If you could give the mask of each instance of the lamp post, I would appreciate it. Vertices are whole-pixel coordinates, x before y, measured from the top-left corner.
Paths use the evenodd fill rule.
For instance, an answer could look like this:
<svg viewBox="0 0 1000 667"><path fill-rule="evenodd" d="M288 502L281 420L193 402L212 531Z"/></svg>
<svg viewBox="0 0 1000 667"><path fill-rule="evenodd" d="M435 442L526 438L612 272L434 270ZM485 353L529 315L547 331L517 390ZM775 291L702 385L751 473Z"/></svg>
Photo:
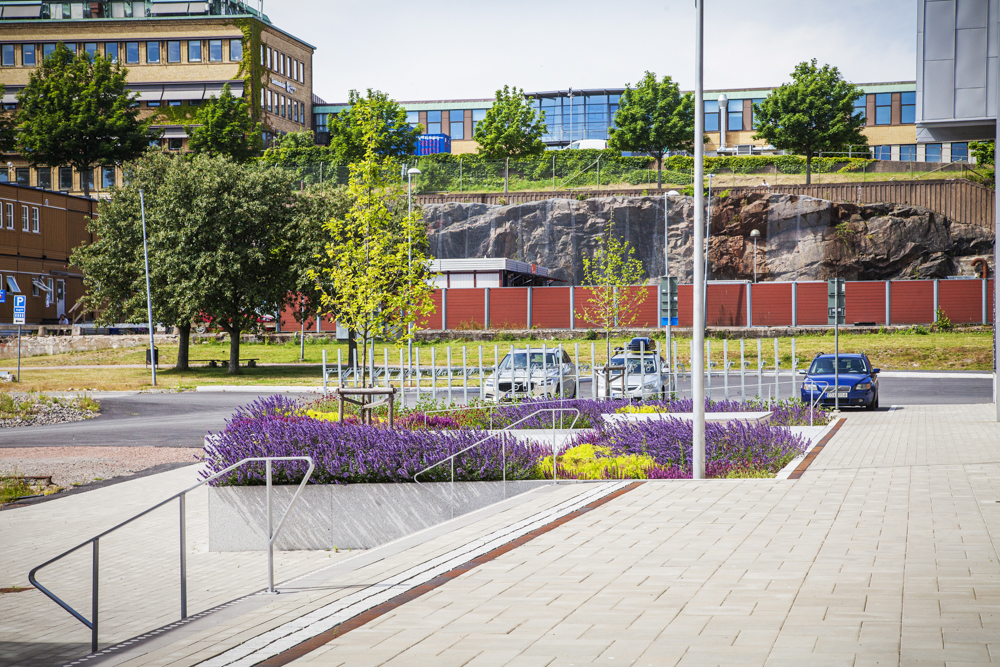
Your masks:
<svg viewBox="0 0 1000 667"><path fill-rule="evenodd" d="M719 118L719 127L720 135L719 152L721 152L727 148L727 143L726 134L728 127L728 99L724 92L718 96Z"/></svg>
<svg viewBox="0 0 1000 667"><path fill-rule="evenodd" d="M757 241L760 236L759 230L753 229L750 234L751 238L753 239L754 245L754 283L757 283Z"/></svg>
<svg viewBox="0 0 1000 667"><path fill-rule="evenodd" d="M413 176L421 174L420 170L414 167L407 170L408 186L408 215L412 215L412 182ZM412 229L408 226L408 276L412 269ZM412 369L412 359L413 355L412 348L412 335L413 325L411 321L409 326L410 332L407 343L408 353L408 363L409 369Z"/></svg>
<svg viewBox="0 0 1000 667"><path fill-rule="evenodd" d="M152 371L152 386L157 386L156 372L157 354L155 343L154 326L152 313L151 298L150 276L149 269L148 248L144 202L144 191L140 189L140 201L143 236L145 273L147 292L147 313L149 322L150 348L150 364Z"/></svg>
<svg viewBox="0 0 1000 667"><path fill-rule="evenodd" d="M703 283L701 279L705 267L701 247L704 230L704 108L703 66L704 44L704 0L695 0L696 7L695 100L694 185L693 268L693 357L691 361L693 410L693 479L705 479L705 396L704 373L705 368L704 349L705 324Z"/></svg>

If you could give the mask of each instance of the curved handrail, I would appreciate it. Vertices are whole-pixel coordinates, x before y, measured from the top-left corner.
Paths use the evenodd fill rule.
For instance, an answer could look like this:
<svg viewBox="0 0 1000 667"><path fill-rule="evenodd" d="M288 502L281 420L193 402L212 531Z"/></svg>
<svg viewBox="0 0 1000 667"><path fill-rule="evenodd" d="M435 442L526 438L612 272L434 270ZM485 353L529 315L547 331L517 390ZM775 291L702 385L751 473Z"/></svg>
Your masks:
<svg viewBox="0 0 1000 667"><path fill-rule="evenodd" d="M491 434L453 454L440 460L418 472L413 476L414 482L439 497L444 497L432 490L426 484L419 481L418 477L447 461L451 461L451 482L452 487L451 502L452 515L454 518L454 461L456 457L502 434L492 432ZM579 408L557 407L555 408L542 408L504 427L499 431L506 431L523 422L541 413L552 412L554 424L556 413L569 412L575 412L576 414L569 428L573 429L581 414ZM504 499L506 499L506 439L501 438L502 454L502 475ZM556 478L555 471L556 462L555 441L555 428L553 425L553 482Z"/></svg>
<svg viewBox="0 0 1000 667"><path fill-rule="evenodd" d="M179 500L180 514L181 613L181 619L187 618L186 561L186 541L185 504L186 494L203 485L208 483L249 462L265 461L267 484L268 557L269 592L274 592L273 579L273 545L291 511L315 468L314 460L307 456L289 456L285 457L249 457L238 462L130 518L37 566L29 572L28 579L31 584L91 630L91 647L93 653L98 651L98 597L99 543L100 539L175 500ZM36 580L36 574L44 568L87 546L92 544L92 619L89 620ZM271 473L272 461L301 460L308 461L309 467L290 504L275 529L271 531Z"/></svg>

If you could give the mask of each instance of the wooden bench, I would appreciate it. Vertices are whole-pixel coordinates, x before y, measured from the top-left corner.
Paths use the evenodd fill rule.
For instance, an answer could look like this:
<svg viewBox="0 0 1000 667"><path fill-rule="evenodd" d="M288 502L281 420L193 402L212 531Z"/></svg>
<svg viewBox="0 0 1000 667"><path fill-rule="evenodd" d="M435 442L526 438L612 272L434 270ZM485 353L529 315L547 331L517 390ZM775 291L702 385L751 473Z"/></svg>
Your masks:
<svg viewBox="0 0 1000 667"><path fill-rule="evenodd" d="M189 363L207 363L209 367L214 368L221 366L228 366L230 360L226 359L222 360L216 359L189 359ZM248 358L244 359L240 359L239 363L243 364L245 362L246 367L251 368L257 367L257 362L260 358Z"/></svg>

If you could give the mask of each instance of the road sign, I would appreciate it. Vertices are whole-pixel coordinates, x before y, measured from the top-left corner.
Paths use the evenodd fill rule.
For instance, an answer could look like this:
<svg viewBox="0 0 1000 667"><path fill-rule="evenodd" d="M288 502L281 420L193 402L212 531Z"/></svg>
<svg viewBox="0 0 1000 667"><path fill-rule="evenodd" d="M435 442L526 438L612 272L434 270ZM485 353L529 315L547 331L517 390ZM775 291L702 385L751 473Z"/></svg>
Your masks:
<svg viewBox="0 0 1000 667"><path fill-rule="evenodd" d="M828 325L842 324L846 324L846 286L845 279L841 278L828 280Z"/></svg>
<svg viewBox="0 0 1000 667"><path fill-rule="evenodd" d="M2 289L0 289L0 303L5 303L6 301L6 290Z"/></svg>
<svg viewBox="0 0 1000 667"><path fill-rule="evenodd" d="M678 294L677 277L666 276L661 278L660 300L659 309L661 326L678 326Z"/></svg>
<svg viewBox="0 0 1000 667"><path fill-rule="evenodd" d="M25 324L26 314L26 296L22 295L14 295L14 317L13 324Z"/></svg>

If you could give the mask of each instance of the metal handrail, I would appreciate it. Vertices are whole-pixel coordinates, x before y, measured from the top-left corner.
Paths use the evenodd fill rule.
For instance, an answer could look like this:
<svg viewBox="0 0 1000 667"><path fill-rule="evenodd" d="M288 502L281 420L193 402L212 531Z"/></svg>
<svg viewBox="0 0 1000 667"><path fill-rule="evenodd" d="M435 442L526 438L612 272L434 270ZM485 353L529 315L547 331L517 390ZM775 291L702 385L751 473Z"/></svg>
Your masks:
<svg viewBox="0 0 1000 667"><path fill-rule="evenodd" d="M99 584L99 540L176 499L179 500L181 615L182 620L187 618L186 535L186 494L203 485L216 479L249 462L265 461L267 486L268 579L268 592L274 593L273 558L273 545L291 511L315 468L313 458L306 456L291 456L287 457L254 457L244 459L182 491L32 569L27 576L30 583L91 630L91 652L96 653L98 649L99 618L98 614ZM88 545L92 544L92 619L88 620L81 614L37 581L36 574L42 569ZM271 487L272 483L272 461L301 460L308 461L309 467L292 500L276 528L272 531Z"/></svg>
<svg viewBox="0 0 1000 667"><path fill-rule="evenodd" d="M499 437L500 433L491 433L491 434L453 454L440 460L418 472L414 476L414 482L440 498L444 497L432 490L426 484L419 481L418 477L447 461L451 461L451 504L452 518L454 518L455 499L454 488L454 465L456 457L486 442L492 438ZM558 408L542 408L499 430L506 431L523 422L541 413L553 412L553 481L556 481L556 436L555 419L557 413L566 412L575 412L576 414L569 428L573 429L581 414L580 410L576 408L556 407ZM501 437L502 457L502 470L503 496L506 500L506 439Z"/></svg>

